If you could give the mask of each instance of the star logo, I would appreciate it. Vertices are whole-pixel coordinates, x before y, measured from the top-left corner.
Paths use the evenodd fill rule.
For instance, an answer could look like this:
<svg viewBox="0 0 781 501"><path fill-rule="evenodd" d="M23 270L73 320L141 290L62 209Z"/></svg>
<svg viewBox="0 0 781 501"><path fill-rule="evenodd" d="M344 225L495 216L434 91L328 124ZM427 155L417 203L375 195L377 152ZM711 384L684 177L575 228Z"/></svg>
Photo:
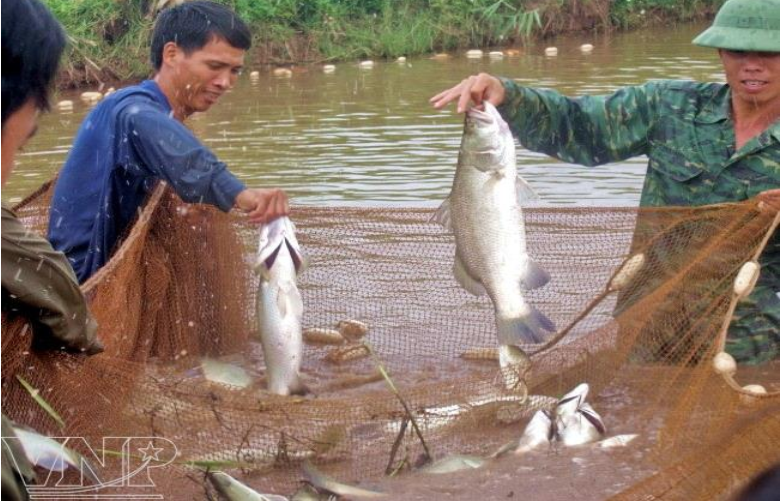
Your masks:
<svg viewBox="0 0 781 501"><path fill-rule="evenodd" d="M150 440L145 448L138 448L137 450L143 454L142 461L151 461L149 460L159 461L158 454L164 449L155 447Z"/></svg>

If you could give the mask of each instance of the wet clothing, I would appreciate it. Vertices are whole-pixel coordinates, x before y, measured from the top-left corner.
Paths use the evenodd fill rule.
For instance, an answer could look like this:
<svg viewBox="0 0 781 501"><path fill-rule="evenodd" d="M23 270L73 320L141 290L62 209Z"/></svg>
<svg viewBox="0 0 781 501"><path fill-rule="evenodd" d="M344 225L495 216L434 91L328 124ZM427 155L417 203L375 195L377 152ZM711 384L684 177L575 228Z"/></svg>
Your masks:
<svg viewBox="0 0 781 501"><path fill-rule="evenodd" d="M174 119L167 99L155 82L149 80L114 93L105 99L86 117L77 134L73 147L57 180L51 206L48 238L54 247L67 255L80 282L84 282L108 261L118 240L133 222L147 196L160 178L167 181L185 202L213 204L225 212L231 209L237 196L245 187L182 123Z"/></svg>
<svg viewBox="0 0 781 501"><path fill-rule="evenodd" d="M745 200L767 190L779 189L779 125L777 121L736 151L730 88L725 84L678 81L658 81L620 89L611 95L568 98L554 91L524 87L504 78L506 98L498 109L524 147L573 163L591 166L617 161L640 155L648 155L649 163L640 202L640 206L695 206ZM728 334L727 349L741 362L758 362L779 357L779 241L777 230L760 257L761 273L756 288L749 297L739 303Z"/></svg>
<svg viewBox="0 0 781 501"><path fill-rule="evenodd" d="M67 259L61 252L55 251L47 240L24 226L10 209L2 206L2 315L22 315L30 321L33 332L33 347L40 349L65 349L69 351L83 351L89 354L99 353L104 350L96 337L97 325L89 311L75 275Z"/></svg>

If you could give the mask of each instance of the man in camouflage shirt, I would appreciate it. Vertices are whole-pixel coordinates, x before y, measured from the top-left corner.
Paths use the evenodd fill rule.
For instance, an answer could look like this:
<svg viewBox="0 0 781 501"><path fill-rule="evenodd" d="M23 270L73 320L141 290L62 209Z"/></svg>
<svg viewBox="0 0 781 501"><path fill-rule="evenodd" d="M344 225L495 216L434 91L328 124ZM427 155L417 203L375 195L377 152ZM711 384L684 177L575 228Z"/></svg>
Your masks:
<svg viewBox="0 0 781 501"><path fill-rule="evenodd" d="M640 202L641 206L694 206L738 201L757 196L767 210L779 210L779 0L728 0L720 10L712 26L693 41L696 45L717 48L726 73L726 84L679 81L658 81L620 89L612 95L569 98L554 91L524 87L510 80L482 74L471 77L430 99L436 109L458 99L457 112L464 112L470 100L478 105L487 100L495 105L510 125L521 144L533 151L542 152L568 162L592 166L646 154L650 159ZM761 271L759 281L750 296L739 303L728 332L727 349L739 362L757 363L779 358L779 241L777 230L760 257Z"/></svg>

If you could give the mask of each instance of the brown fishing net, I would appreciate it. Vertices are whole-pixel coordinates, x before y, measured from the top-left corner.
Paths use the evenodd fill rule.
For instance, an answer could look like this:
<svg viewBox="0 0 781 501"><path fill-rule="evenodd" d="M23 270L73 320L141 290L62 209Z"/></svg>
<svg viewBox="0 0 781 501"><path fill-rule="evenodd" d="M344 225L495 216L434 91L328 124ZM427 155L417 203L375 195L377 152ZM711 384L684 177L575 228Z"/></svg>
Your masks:
<svg viewBox="0 0 781 501"><path fill-rule="evenodd" d="M533 499L560 499L563 477L534 473L539 464L560 465L586 453L591 483L570 486L579 499L715 499L726 496L779 459L779 362L738 369L736 381L763 385L770 394L758 397L742 393L711 368L725 320L733 305L733 282L742 265L756 256L777 223L775 216L758 210L755 202L684 209L529 209L524 212L530 253L551 275L551 283L527 294L528 300L554 321L560 334L545 346L527 346L534 362L527 399L523 404L514 390L507 390L492 351L497 346L493 310L487 297L474 298L458 286L452 275L453 237L430 221L430 209L296 208L292 216L310 266L299 278L306 328L332 328L340 320L357 319L370 326L366 339L376 357L359 347L305 345L303 371L313 396L281 397L264 393L263 354L256 339L255 302L258 278L251 272L258 232L240 216L182 203L162 186L157 189L110 263L84 285L107 352L91 358L29 351L31 332L22 319L3 318L2 359L2 410L13 419L52 436L83 437L89 444L100 444L103 437L162 437L157 446L173 443L179 454L175 461L150 474L156 492L177 500L208 496L201 473L187 461L203 466L223 460L221 468L261 491L291 495L298 488L304 459L342 480L377 487L400 499L412 498L421 473L413 472L427 451L436 458L456 453L486 456L506 442L518 439L532 413L584 381L591 385L590 402L602 414L610 435L635 432L640 437L615 452L596 455L587 447L496 458L485 471L510 471L503 483L523 486ZM199 363L208 355L244 368L255 380L249 388L231 388L205 379ZM50 190L46 186L15 208L25 224L44 233ZM413 431L404 407L377 370L381 362L415 418L427 448ZM29 383L62 416L63 428L21 386L18 376ZM621 288L615 275L640 253L644 264ZM108 477L114 467L107 459L102 469Z"/></svg>

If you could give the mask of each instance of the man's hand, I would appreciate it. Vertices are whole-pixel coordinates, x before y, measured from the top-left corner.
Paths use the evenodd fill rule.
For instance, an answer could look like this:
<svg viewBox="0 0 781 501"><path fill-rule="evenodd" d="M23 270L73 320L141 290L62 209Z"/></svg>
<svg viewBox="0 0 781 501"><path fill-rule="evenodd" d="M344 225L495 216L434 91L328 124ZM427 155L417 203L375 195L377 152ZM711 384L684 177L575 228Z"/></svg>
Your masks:
<svg viewBox="0 0 781 501"><path fill-rule="evenodd" d="M289 214L289 206L288 199L284 191L277 189L272 189L250 188L243 191L238 194L235 201L235 206L248 214L250 221L254 223L265 223L275 219Z"/></svg>
<svg viewBox="0 0 781 501"><path fill-rule="evenodd" d="M762 210L778 212L779 210L779 189L775 189L773 190L769 190L762 192L757 195L757 199L759 199L759 209Z"/></svg>
<svg viewBox="0 0 781 501"><path fill-rule="evenodd" d="M504 87L499 79L491 75L483 73L469 77L457 85L434 96L429 101L435 108L439 109L451 102L458 99L457 112L462 113L466 111L468 103L471 101L477 106L481 105L484 101L488 101L495 106L499 106L504 100L505 96L505 91Z"/></svg>

